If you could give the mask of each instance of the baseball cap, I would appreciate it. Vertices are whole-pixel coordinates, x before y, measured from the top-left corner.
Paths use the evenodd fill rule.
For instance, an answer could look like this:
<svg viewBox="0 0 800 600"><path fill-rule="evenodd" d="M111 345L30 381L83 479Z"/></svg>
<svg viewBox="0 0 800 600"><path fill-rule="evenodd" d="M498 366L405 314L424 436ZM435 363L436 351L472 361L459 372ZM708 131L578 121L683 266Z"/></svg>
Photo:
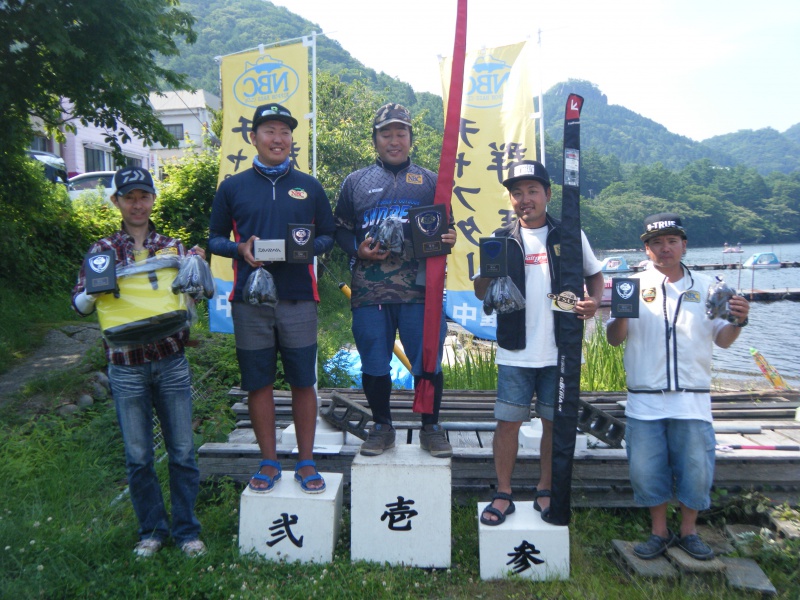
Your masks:
<svg viewBox="0 0 800 600"><path fill-rule="evenodd" d="M517 182L523 180L537 180L544 184L546 188L550 186L550 179L547 171L543 164L537 161L529 160L523 160L511 164L508 168L508 176L502 183L508 190Z"/></svg>
<svg viewBox="0 0 800 600"><path fill-rule="evenodd" d="M640 237L644 243L655 237L662 235L678 235L687 240L687 237L680 216L674 213L659 213L648 216L644 220L644 232Z"/></svg>
<svg viewBox="0 0 800 600"><path fill-rule="evenodd" d="M292 116L290 111L282 105L275 103L268 103L270 104L261 105L256 108L253 118L252 129L254 132L260 124L268 120L277 120L286 123L292 131L297 127L298 121Z"/></svg>
<svg viewBox="0 0 800 600"><path fill-rule="evenodd" d="M113 179L114 191L113 195L118 195L122 196L135 189L139 189L156 195L156 191L152 176L149 171L141 167L124 167L116 172Z"/></svg>
<svg viewBox="0 0 800 600"><path fill-rule="evenodd" d="M412 127L411 119L409 111L402 105L395 103L388 103L377 110L373 122L373 129L379 129L391 123L400 123Z"/></svg>

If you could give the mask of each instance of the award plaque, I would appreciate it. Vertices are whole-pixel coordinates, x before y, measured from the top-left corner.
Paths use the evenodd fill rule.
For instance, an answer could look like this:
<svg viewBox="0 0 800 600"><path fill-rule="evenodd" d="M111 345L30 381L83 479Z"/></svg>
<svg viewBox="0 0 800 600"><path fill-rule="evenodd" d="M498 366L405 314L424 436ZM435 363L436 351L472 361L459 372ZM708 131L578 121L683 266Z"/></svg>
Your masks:
<svg viewBox="0 0 800 600"><path fill-rule="evenodd" d="M86 255L84 267L85 279L85 289L87 294L99 294L109 292L116 292L117 288L116 273L116 254L114 250L109 250Z"/></svg>
<svg viewBox="0 0 800 600"><path fill-rule="evenodd" d="M408 218L411 229L414 253L414 257L418 259L434 256L451 254L451 246L442 242L441 236L448 231L445 208L443 204L429 205L408 210Z"/></svg>
<svg viewBox="0 0 800 600"><path fill-rule="evenodd" d="M314 254L315 224L291 224L287 224L286 251L286 261L289 263L309 264L313 262Z"/></svg>
<svg viewBox="0 0 800 600"><path fill-rule="evenodd" d="M611 279L611 309L610 313L612 318L639 318L639 300L640 280L637 278L630 278L616 277Z"/></svg>
<svg viewBox="0 0 800 600"><path fill-rule="evenodd" d="M487 238L479 238L480 258L480 273L481 277L503 277L508 275L507 260L507 248L508 238L502 237L489 237Z"/></svg>

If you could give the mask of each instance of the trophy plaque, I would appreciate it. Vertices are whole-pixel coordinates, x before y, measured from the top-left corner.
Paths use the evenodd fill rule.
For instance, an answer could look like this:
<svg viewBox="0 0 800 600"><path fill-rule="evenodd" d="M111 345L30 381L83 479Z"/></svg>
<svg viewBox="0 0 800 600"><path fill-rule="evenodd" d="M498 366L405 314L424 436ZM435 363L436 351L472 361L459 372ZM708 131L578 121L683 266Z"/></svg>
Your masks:
<svg viewBox="0 0 800 600"><path fill-rule="evenodd" d="M291 224L287 224L286 251L286 261L289 263L309 264L313 262L314 254L315 224Z"/></svg>
<svg viewBox="0 0 800 600"><path fill-rule="evenodd" d="M507 250L508 238L502 237L479 238L480 258L480 273L481 277L503 277L508 275L507 260Z"/></svg>
<svg viewBox="0 0 800 600"><path fill-rule="evenodd" d="M441 236L448 231L445 207L442 203L433 205L414 208L408 211L408 218L411 230L414 253L414 257L418 259L447 254L451 254L451 246L442 242Z"/></svg>
<svg viewBox="0 0 800 600"><path fill-rule="evenodd" d="M612 318L639 318L639 300L640 280L637 278L630 278L616 277L611 279L611 309L610 313Z"/></svg>
<svg viewBox="0 0 800 600"><path fill-rule="evenodd" d="M116 292L117 288L116 273L116 254L114 250L109 250L90 254L86 256L84 267L85 279L85 287L86 293L91 295L109 292Z"/></svg>

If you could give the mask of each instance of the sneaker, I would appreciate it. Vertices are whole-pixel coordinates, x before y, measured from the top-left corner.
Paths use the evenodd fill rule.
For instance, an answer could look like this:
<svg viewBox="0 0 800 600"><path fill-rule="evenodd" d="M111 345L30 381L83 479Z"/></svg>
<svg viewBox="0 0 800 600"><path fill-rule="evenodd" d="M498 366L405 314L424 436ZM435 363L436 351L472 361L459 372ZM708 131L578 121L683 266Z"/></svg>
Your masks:
<svg viewBox="0 0 800 600"><path fill-rule="evenodd" d="M204 555L207 551L206 545L199 539L195 539L186 542L181 545L181 550L187 557L192 558L199 556Z"/></svg>
<svg viewBox="0 0 800 600"><path fill-rule="evenodd" d="M139 541L134 548L134 552L138 557L147 558L154 556L162 547L162 541L157 538L148 538Z"/></svg>
<svg viewBox="0 0 800 600"><path fill-rule="evenodd" d="M368 431L368 438L362 445L360 451L360 455L371 456L376 456L381 454L386 450L395 447L395 431L392 425L376 423Z"/></svg>
<svg viewBox="0 0 800 600"><path fill-rule="evenodd" d="M681 537L678 541L678 546L693 558L701 561L713 559L714 557L714 551L696 534L692 534L687 536Z"/></svg>
<svg viewBox="0 0 800 600"><path fill-rule="evenodd" d="M633 553L639 558L645 560L650 560L661 556L670 547L676 544L677 540L677 536L673 532L668 530L668 535L665 539L653 533L646 542L639 543L633 547Z"/></svg>
<svg viewBox="0 0 800 600"><path fill-rule="evenodd" d="M452 457L452 447L447 439L446 434L441 425L437 424L431 425L424 425L420 431L419 435L421 448L430 452L433 457L444 458Z"/></svg>

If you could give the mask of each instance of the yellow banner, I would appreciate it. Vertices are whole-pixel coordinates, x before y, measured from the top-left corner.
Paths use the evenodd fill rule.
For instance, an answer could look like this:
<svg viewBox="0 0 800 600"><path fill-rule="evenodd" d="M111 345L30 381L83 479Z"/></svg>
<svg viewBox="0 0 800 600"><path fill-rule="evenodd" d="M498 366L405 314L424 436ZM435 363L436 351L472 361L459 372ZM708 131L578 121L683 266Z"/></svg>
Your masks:
<svg viewBox="0 0 800 600"><path fill-rule="evenodd" d="M304 116L309 113L308 49L301 43L222 57L221 80L223 111L223 131L220 158L219 182L228 177L251 167L256 153L249 136L254 112L259 105L276 102L287 108L299 122L293 133L293 147L290 157L295 167L307 173L311 148L309 121ZM217 288L216 300L209 306L211 331L233 333L228 300L233 284L232 260L214 256L211 265Z"/></svg>
<svg viewBox="0 0 800 600"><path fill-rule="evenodd" d="M460 238L448 260L446 310L448 317L460 324L475 335L485 339L495 339L496 315L485 316L481 303L474 295L470 278L479 268L479 237L490 237L494 230L508 223L514 216L507 191L502 185L509 164L524 159L537 159L536 129L528 45L523 43L467 53L459 140L452 200L452 209ZM447 106L451 65L451 58L440 61L443 86L444 105Z"/></svg>

